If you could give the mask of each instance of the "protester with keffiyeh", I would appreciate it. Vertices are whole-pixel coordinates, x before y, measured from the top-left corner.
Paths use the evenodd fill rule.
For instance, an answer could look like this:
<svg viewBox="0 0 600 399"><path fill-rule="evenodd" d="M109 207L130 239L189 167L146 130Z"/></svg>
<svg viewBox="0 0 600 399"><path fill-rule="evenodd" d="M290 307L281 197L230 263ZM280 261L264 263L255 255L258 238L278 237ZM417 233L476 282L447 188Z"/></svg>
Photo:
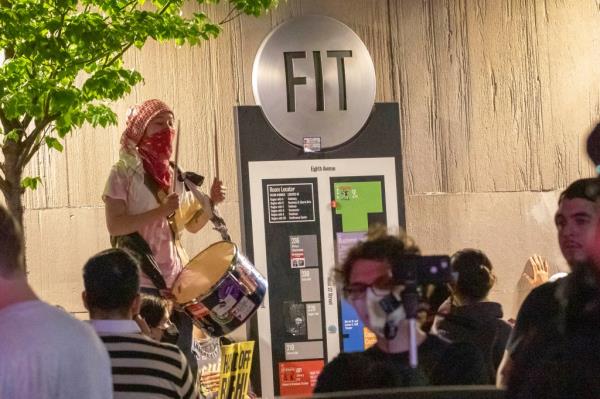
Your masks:
<svg viewBox="0 0 600 399"><path fill-rule="evenodd" d="M212 216L211 205L220 203L225 199L224 186L216 177L212 184L209 197L203 203L190 192L185 190L183 182L174 176L174 172L169 163L173 150L173 143L175 135L173 111L162 101L153 98L130 109L127 116L126 127L122 135L119 161L112 167L103 195L106 212L106 222L113 246L130 248L140 255L142 263L141 288L145 293L170 297L169 289L188 260L187 255L179 243L179 238L184 229L194 233L203 228ZM173 317L180 331L178 346L187 354L191 365L196 365L191 351L192 329L191 320L175 311Z"/></svg>

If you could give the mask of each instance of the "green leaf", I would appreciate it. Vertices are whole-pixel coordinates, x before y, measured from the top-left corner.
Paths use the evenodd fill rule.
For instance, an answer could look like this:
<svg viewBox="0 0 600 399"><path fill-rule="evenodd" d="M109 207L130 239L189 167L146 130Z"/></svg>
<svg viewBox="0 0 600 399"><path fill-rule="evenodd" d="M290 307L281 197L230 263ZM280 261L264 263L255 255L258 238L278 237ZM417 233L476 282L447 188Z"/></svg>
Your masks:
<svg viewBox="0 0 600 399"><path fill-rule="evenodd" d="M49 148L52 148L60 152L62 152L64 148L60 141L55 138L51 137L46 137L45 140L46 143Z"/></svg>
<svg viewBox="0 0 600 399"><path fill-rule="evenodd" d="M15 129L6 134L5 136L5 140L11 140L15 142L19 142L21 137L22 131Z"/></svg>
<svg viewBox="0 0 600 399"><path fill-rule="evenodd" d="M34 190L38 189L37 188L38 184L42 184L42 181L40 177L25 177L21 182L21 187L25 189L30 188L28 189Z"/></svg>
<svg viewBox="0 0 600 399"><path fill-rule="evenodd" d="M0 107L8 123L3 129L8 130L10 126L19 126L19 121L33 120L36 126L53 126L53 137L45 139L45 145L58 151L64 151L62 137L85 123L102 127L117 124L117 116L108 105L124 98L143 78L139 72L124 67L123 56L133 45L141 49L150 39L182 45L195 46L218 36L223 26L211 20L209 12L190 13L185 0L7 0L0 7L0 49L4 49L7 57L0 66ZM230 7L250 15L261 15L277 4L277 0L227 0ZM0 131L0 143L2 147L22 142L24 132L20 130ZM28 177L22 180L22 187L35 189L42 180L38 177ZM220 0L196 0L203 11ZM26 146L13 146L17 152L26 150ZM15 160L27 155L21 152L16 154ZM20 176L25 165L21 165Z"/></svg>

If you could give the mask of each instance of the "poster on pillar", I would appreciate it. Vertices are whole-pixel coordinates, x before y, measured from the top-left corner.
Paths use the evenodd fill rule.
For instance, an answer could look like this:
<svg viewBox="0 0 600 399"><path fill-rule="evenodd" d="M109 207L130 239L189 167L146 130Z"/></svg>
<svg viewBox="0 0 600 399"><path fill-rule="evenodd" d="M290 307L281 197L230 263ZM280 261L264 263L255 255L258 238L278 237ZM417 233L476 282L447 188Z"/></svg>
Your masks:
<svg viewBox="0 0 600 399"><path fill-rule="evenodd" d="M256 341L257 363L252 366L252 384L256 392L265 398L283 395L310 395L322 368L342 351L361 351L373 344L373 334L364 328L350 304L343 299L333 272L351 247L364 238L370 226L382 223L393 228L404 225L404 204L398 103L375 103L375 78L373 65L365 46L357 35L340 22L327 17L311 16L292 19L275 28L263 42L255 60L253 74L253 89L258 106L239 106L235 108L237 150L243 251L270 283L265 300L248 326L249 337Z"/></svg>

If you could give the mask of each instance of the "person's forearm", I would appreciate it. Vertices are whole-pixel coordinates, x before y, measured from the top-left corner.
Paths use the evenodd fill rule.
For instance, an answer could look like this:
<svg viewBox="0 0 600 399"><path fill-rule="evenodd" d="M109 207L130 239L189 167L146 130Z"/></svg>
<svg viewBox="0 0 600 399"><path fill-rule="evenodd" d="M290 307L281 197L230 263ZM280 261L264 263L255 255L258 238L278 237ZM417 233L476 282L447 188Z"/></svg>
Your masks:
<svg viewBox="0 0 600 399"><path fill-rule="evenodd" d="M496 380L496 387L501 388L506 388L508 377L510 373L513 364L510 353L506 350L497 371Z"/></svg>
<svg viewBox="0 0 600 399"><path fill-rule="evenodd" d="M166 217L163 215L164 211L159 207L140 214L132 215L125 214L107 218L107 226L110 236L120 236L130 234L138 231L143 227L150 223L151 223L160 218Z"/></svg>

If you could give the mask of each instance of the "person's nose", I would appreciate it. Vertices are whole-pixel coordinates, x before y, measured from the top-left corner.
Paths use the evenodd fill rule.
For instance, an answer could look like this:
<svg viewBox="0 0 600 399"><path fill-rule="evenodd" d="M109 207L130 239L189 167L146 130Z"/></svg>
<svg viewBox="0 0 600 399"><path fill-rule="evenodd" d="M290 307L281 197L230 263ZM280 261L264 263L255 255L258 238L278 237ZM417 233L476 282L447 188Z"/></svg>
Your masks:
<svg viewBox="0 0 600 399"><path fill-rule="evenodd" d="M566 223L563 227L560 232L561 236L565 238L571 238L575 236L577 232L577 229L574 223Z"/></svg>

